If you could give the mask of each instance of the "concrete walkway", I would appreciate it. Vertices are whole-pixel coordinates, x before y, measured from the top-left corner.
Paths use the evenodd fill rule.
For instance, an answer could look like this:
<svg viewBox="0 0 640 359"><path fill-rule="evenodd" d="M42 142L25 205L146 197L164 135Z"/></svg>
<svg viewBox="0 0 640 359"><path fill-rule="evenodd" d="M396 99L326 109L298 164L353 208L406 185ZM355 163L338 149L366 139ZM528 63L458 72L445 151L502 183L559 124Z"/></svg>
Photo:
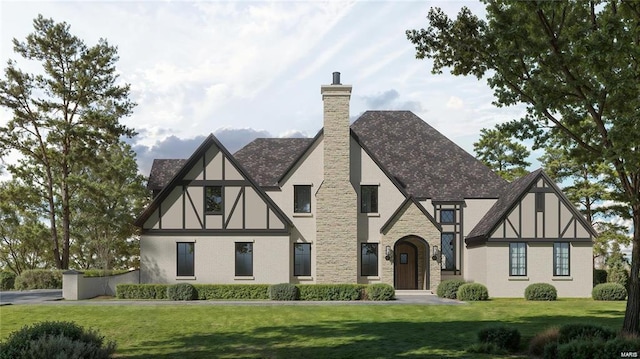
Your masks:
<svg viewBox="0 0 640 359"><path fill-rule="evenodd" d="M38 304L51 301L58 301L63 299L61 289L37 289L39 290L16 291L0 291L0 305L17 304Z"/></svg>

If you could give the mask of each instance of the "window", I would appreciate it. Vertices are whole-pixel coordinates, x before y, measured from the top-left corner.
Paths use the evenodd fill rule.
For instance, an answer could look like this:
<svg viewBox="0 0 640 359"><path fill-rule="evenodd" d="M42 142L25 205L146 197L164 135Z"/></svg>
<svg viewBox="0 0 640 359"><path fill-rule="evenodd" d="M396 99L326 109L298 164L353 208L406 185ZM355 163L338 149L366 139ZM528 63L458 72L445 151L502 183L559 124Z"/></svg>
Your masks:
<svg viewBox="0 0 640 359"><path fill-rule="evenodd" d="M440 223L444 224L447 223L455 223L455 211L450 209L444 209L440 211Z"/></svg>
<svg viewBox="0 0 640 359"><path fill-rule="evenodd" d="M361 188L361 213L378 213L378 186L372 185L362 185Z"/></svg>
<svg viewBox="0 0 640 359"><path fill-rule="evenodd" d="M194 276L194 242L177 242L177 276Z"/></svg>
<svg viewBox="0 0 640 359"><path fill-rule="evenodd" d="M235 245L235 276L253 276L253 243L245 242L236 242Z"/></svg>
<svg viewBox="0 0 640 359"><path fill-rule="evenodd" d="M553 276L570 276L570 257L569 253L570 251L568 242L561 242L559 243L554 243L554 257L553 261L554 271Z"/></svg>
<svg viewBox="0 0 640 359"><path fill-rule="evenodd" d="M535 195L535 204L536 212L542 212L544 211L545 203L545 193L541 192L536 192Z"/></svg>
<svg viewBox="0 0 640 359"><path fill-rule="evenodd" d="M455 258L454 254L455 242L455 237L454 233L441 233L441 250L442 254L441 259L441 269L446 270L455 270Z"/></svg>
<svg viewBox="0 0 640 359"><path fill-rule="evenodd" d="M294 213L311 213L311 185L294 185Z"/></svg>
<svg viewBox="0 0 640 359"><path fill-rule="evenodd" d="M222 214L223 208L223 192L221 186L210 186L205 188L205 214Z"/></svg>
<svg viewBox="0 0 640 359"><path fill-rule="evenodd" d="M361 276L378 276L378 243L361 243Z"/></svg>
<svg viewBox="0 0 640 359"><path fill-rule="evenodd" d="M509 275L512 276L526 276L526 243L509 243L510 252L509 267L510 268Z"/></svg>
<svg viewBox="0 0 640 359"><path fill-rule="evenodd" d="M294 276L311 276L311 244L307 243L294 243Z"/></svg>

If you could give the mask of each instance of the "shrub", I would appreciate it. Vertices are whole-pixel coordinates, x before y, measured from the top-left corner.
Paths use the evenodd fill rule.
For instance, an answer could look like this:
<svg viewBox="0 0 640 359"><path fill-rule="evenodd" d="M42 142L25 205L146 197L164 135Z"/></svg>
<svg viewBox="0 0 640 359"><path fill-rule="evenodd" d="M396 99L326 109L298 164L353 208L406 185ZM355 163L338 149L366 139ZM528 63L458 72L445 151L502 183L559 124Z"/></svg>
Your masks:
<svg viewBox="0 0 640 359"><path fill-rule="evenodd" d="M614 338L616 333L612 329L590 324L566 324L560 327L559 332L558 343L563 344L577 339L608 340Z"/></svg>
<svg viewBox="0 0 640 359"><path fill-rule="evenodd" d="M1 272L0 270L0 290L13 290L15 282L16 276L14 272L6 270L2 270Z"/></svg>
<svg viewBox="0 0 640 359"><path fill-rule="evenodd" d="M365 295L368 300L377 301L387 301L395 299L395 291L392 286L387 284L380 283L378 284L374 284L368 285L365 289Z"/></svg>
<svg viewBox="0 0 640 359"><path fill-rule="evenodd" d="M189 300L193 300L198 298L197 292L193 285L189 283L178 283L180 284L171 285L167 287L167 298L176 301L180 300L184 301Z"/></svg>
<svg viewBox="0 0 640 359"><path fill-rule="evenodd" d="M594 300L607 301L622 301L626 299L627 295L627 291L625 287L618 283L603 283L595 286L592 290L592 297Z"/></svg>
<svg viewBox="0 0 640 359"><path fill-rule="evenodd" d="M363 298L364 289L367 285L351 284L311 284L309 285L298 285L300 296L300 300L319 301L346 301L359 300Z"/></svg>
<svg viewBox="0 0 640 359"><path fill-rule="evenodd" d="M578 339L557 346L556 359L593 359L600 358L600 354L602 353L604 346L604 342L601 340Z"/></svg>
<svg viewBox="0 0 640 359"><path fill-rule="evenodd" d="M503 355L507 354L507 351L493 343L476 343L469 347L466 351L469 353L486 354Z"/></svg>
<svg viewBox="0 0 640 359"><path fill-rule="evenodd" d="M492 326L481 329L478 333L478 340L482 343L486 343L495 344L499 348L513 352L519 349L521 336L518 329L501 325L499 326Z"/></svg>
<svg viewBox="0 0 640 359"><path fill-rule="evenodd" d="M545 347L550 343L557 343L559 335L559 328L553 327L545 330L537 334L532 338L530 342L528 351L530 356L539 357L543 356Z"/></svg>
<svg viewBox="0 0 640 359"><path fill-rule="evenodd" d="M284 301L290 301L297 300L299 294L298 289L295 285L288 283L284 283L280 284L271 285L268 290L269 297L271 300Z"/></svg>
<svg viewBox="0 0 640 359"><path fill-rule="evenodd" d="M268 291L269 285L265 284L229 284L225 285L207 284L193 284L198 293L198 299L203 300L235 300L258 299L269 299Z"/></svg>
<svg viewBox="0 0 640 359"><path fill-rule="evenodd" d="M168 285L164 284L118 284L116 287L116 294L117 298L122 299L167 299L167 289Z"/></svg>
<svg viewBox="0 0 640 359"><path fill-rule="evenodd" d="M610 340L606 342L602 351L602 358L615 358L620 357L620 353L625 352L636 352L640 354L640 337L636 337L634 338L617 338Z"/></svg>
<svg viewBox="0 0 640 359"><path fill-rule="evenodd" d="M594 269L593 272L593 284L594 286L598 284L605 283L607 282L607 271L602 269Z"/></svg>
<svg viewBox="0 0 640 359"><path fill-rule="evenodd" d="M85 329L72 322L54 322L39 322L31 326L24 326L19 330L10 334L6 341L0 347L0 358L37 358L60 357L59 353L81 353L82 355L66 357L85 358L108 358L115 350L115 342L108 342L103 348L104 338L94 331Z"/></svg>
<svg viewBox="0 0 640 359"><path fill-rule="evenodd" d="M479 283L467 283L459 286L456 296L458 300L465 301L481 301L488 300L488 296L489 297L487 288L483 285Z"/></svg>
<svg viewBox="0 0 640 359"><path fill-rule="evenodd" d="M525 289L524 295L527 300L542 301L553 301L557 299L557 293L556 289L553 285L546 283L533 283Z"/></svg>
<svg viewBox="0 0 640 359"><path fill-rule="evenodd" d="M62 271L58 270L25 270L15 280L15 289L19 290L42 289L62 289Z"/></svg>
<svg viewBox="0 0 640 359"><path fill-rule="evenodd" d="M607 282L612 283L618 283L622 285L626 288L628 287L629 277L629 273L625 267L621 265L614 265L608 270L607 275Z"/></svg>
<svg viewBox="0 0 640 359"><path fill-rule="evenodd" d="M453 279L451 280L446 280L442 282L438 285L436 293L437 293L438 297L452 299L457 299L457 292L460 286L466 283L463 279Z"/></svg>
<svg viewBox="0 0 640 359"><path fill-rule="evenodd" d="M83 274L85 278L92 277L100 277L113 276L128 273L131 271L127 270L109 270L95 269L92 269L88 270L83 270Z"/></svg>

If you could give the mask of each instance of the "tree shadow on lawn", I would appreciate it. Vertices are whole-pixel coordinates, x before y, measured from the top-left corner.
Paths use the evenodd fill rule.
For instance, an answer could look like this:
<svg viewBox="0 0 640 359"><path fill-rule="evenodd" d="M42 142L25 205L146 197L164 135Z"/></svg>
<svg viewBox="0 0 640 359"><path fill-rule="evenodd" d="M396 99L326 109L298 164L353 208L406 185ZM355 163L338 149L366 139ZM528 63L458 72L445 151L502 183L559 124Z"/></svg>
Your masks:
<svg viewBox="0 0 640 359"><path fill-rule="evenodd" d="M177 336L170 340L150 340L125 350L118 350L118 357L135 358L302 358L390 358L394 357L411 358L477 358L481 355L465 353L465 349L477 341L477 333L480 328L495 324L503 324L515 326L522 333L521 354L525 358L529 339L538 332L552 326L558 326L568 323L595 323L617 329L621 326L622 319L619 312L616 318L604 318L597 316L538 316L503 322L493 321L405 322L327 321L312 325L284 326L266 326L243 332L230 332Z"/></svg>

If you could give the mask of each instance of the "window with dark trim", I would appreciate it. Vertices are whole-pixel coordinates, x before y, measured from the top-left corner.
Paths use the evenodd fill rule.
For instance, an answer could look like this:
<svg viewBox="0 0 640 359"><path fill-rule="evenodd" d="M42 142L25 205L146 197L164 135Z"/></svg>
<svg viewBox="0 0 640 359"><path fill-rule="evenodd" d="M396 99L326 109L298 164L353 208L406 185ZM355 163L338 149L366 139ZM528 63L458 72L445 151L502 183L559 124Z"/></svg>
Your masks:
<svg viewBox="0 0 640 359"><path fill-rule="evenodd" d="M177 276L194 276L194 242L177 242Z"/></svg>
<svg viewBox="0 0 640 359"><path fill-rule="evenodd" d="M253 276L253 243L249 242L236 242L235 245L235 276Z"/></svg>
<svg viewBox="0 0 640 359"><path fill-rule="evenodd" d="M378 243L361 243L361 276L378 276Z"/></svg>
<svg viewBox="0 0 640 359"><path fill-rule="evenodd" d="M223 190L222 186L206 186L205 189L205 214L222 214L223 210Z"/></svg>
<svg viewBox="0 0 640 359"><path fill-rule="evenodd" d="M441 249L442 253L441 262L441 269L446 270L455 270L455 233L441 233Z"/></svg>
<svg viewBox="0 0 640 359"><path fill-rule="evenodd" d="M294 213L311 213L311 185L294 185Z"/></svg>
<svg viewBox="0 0 640 359"><path fill-rule="evenodd" d="M544 212L545 202L545 193L543 192L536 192L535 195L535 206L536 212Z"/></svg>
<svg viewBox="0 0 640 359"><path fill-rule="evenodd" d="M553 249L553 263L554 269L553 276L570 276L570 246L568 242L555 242Z"/></svg>
<svg viewBox="0 0 640 359"><path fill-rule="evenodd" d="M294 276L311 276L311 243L294 243Z"/></svg>
<svg viewBox="0 0 640 359"><path fill-rule="evenodd" d="M361 185L361 213L378 213L378 185Z"/></svg>
<svg viewBox="0 0 640 359"><path fill-rule="evenodd" d="M440 223L444 224L451 223L455 223L455 211L452 209L444 209L440 210Z"/></svg>
<svg viewBox="0 0 640 359"><path fill-rule="evenodd" d="M509 246L510 255L509 258L509 276L527 276L527 256L526 243L520 242L518 243L510 243Z"/></svg>

